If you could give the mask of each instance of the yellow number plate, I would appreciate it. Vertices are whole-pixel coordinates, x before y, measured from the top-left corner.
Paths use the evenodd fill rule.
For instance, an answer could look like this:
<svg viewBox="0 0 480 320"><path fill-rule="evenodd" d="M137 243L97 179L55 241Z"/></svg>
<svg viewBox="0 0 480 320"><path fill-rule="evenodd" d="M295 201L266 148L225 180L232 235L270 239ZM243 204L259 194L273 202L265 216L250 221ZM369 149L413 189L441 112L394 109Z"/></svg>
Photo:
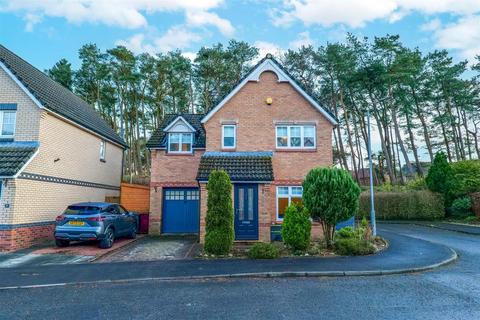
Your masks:
<svg viewBox="0 0 480 320"><path fill-rule="evenodd" d="M76 226L83 226L85 223L82 221L71 221L67 224L71 225Z"/></svg>

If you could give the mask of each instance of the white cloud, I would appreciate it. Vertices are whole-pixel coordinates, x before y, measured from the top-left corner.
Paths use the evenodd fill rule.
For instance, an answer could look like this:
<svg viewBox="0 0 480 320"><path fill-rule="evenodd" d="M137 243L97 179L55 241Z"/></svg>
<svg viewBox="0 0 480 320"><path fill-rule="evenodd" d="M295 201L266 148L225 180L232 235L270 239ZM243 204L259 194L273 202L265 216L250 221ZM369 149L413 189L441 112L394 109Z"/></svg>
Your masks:
<svg viewBox="0 0 480 320"><path fill-rule="evenodd" d="M304 31L306 32L302 32L299 34L299 38L295 40L290 42L289 45L290 48L295 49L301 48L303 46L308 46L313 44L314 42L310 37L310 35L308 31Z"/></svg>
<svg viewBox="0 0 480 320"><path fill-rule="evenodd" d="M200 41L202 38L199 34L191 32L183 26L174 26L168 30L165 34L158 36L147 35L142 33L137 34L126 40L120 40L116 41L116 45L123 45L137 54L145 52L152 54L163 53L174 50L188 48L192 43Z"/></svg>
<svg viewBox="0 0 480 320"><path fill-rule="evenodd" d="M187 11L186 16L186 23L189 25L199 27L199 26L212 25L216 27L223 35L228 36L232 36L235 31L235 29L229 21L225 19L219 17L217 14L205 11Z"/></svg>
<svg viewBox="0 0 480 320"><path fill-rule="evenodd" d="M277 57L281 56L285 50L273 43L264 41L255 41L254 46L258 48L259 52L258 59L262 59L263 58L269 53Z"/></svg>
<svg viewBox="0 0 480 320"><path fill-rule="evenodd" d="M434 35L436 42L435 46L442 49L452 49L459 50L461 57L473 61L476 55L480 55L480 15L471 15L460 18L457 22L449 24L435 31Z"/></svg>
<svg viewBox="0 0 480 320"><path fill-rule="evenodd" d="M383 0L379 1L365 0L324 0L320 1L316 0L284 0L283 5L281 9L273 9L271 13L274 25L279 26L288 24L298 20L307 25L317 24L327 27L338 24L342 24L354 28L362 27L367 23L379 19L385 19L391 22L398 21L413 11L428 15L446 13L458 15L463 15L472 14L480 11L480 0Z"/></svg>
<svg viewBox="0 0 480 320"><path fill-rule="evenodd" d="M182 55L186 58L192 61L193 62L197 56L198 55L194 52L186 51L188 52L182 52Z"/></svg>
<svg viewBox="0 0 480 320"><path fill-rule="evenodd" d="M71 23L99 23L107 25L133 29L148 25L145 15L157 12L169 12L174 11L197 12L207 14L211 14L210 18L215 18L213 24L220 28L220 25L227 30L229 22L206 11L218 7L224 0L93 0L0 0L0 11L9 12L18 12L23 13L26 18L29 15L34 15L40 17L57 17L64 18ZM27 26L29 22L27 19Z"/></svg>
<svg viewBox="0 0 480 320"><path fill-rule="evenodd" d="M25 31L30 32L32 32L34 28L34 26L40 22L41 22L42 18L41 16L31 13L29 13L25 15L23 19L26 22L25 27Z"/></svg>
<svg viewBox="0 0 480 320"><path fill-rule="evenodd" d="M441 28L441 20L437 18L436 18L420 26L421 30L424 31L435 31Z"/></svg>

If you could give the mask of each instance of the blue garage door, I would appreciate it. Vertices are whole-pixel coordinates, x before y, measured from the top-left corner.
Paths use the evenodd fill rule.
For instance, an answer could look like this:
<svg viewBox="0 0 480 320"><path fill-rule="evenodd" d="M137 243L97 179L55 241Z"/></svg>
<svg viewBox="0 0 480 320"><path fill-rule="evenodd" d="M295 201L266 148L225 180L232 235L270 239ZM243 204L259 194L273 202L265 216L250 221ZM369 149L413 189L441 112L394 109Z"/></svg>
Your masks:
<svg viewBox="0 0 480 320"><path fill-rule="evenodd" d="M199 188L164 188L163 204L162 233L199 233Z"/></svg>

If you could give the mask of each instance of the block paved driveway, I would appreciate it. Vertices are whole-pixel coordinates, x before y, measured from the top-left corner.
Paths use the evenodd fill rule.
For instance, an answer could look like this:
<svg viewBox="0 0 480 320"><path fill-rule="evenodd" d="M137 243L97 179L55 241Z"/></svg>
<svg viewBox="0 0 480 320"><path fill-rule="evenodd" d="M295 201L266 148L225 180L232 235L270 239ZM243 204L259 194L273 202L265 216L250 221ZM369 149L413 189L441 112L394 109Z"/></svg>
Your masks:
<svg viewBox="0 0 480 320"><path fill-rule="evenodd" d="M147 261L166 260L183 259L195 256L200 248L195 237L179 237L169 236L167 237L144 237L126 248L107 255L95 261L99 263L137 261Z"/></svg>
<svg viewBox="0 0 480 320"><path fill-rule="evenodd" d="M51 265L58 264L65 264L84 263L92 261L102 256L110 254L119 250L127 249L129 244L135 240L130 239L118 238L110 249L99 249L97 242L73 242L69 247L61 248L56 247L53 242L46 243L41 246L20 250L13 252L0 252L0 268L11 268L29 266Z"/></svg>

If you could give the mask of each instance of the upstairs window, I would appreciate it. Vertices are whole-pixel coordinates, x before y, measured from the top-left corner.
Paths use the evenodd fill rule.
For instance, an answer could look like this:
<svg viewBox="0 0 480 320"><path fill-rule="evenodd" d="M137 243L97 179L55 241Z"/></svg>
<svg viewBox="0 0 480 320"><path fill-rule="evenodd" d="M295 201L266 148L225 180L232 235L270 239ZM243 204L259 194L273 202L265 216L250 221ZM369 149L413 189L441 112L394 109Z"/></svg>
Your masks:
<svg viewBox="0 0 480 320"><path fill-rule="evenodd" d="M13 139L15 133L16 115L16 111L0 111L0 138Z"/></svg>
<svg viewBox="0 0 480 320"><path fill-rule="evenodd" d="M315 126L299 126L297 125L293 126L276 126L276 148L295 148L304 149L315 148L316 144L315 133Z"/></svg>
<svg viewBox="0 0 480 320"><path fill-rule="evenodd" d="M234 125L223 125L222 128L222 148L227 149L232 149L236 147L236 126Z"/></svg>
<svg viewBox="0 0 480 320"><path fill-rule="evenodd" d="M169 153L191 153L192 151L192 144L193 134L191 133L169 133L169 137L168 150Z"/></svg>
<svg viewBox="0 0 480 320"><path fill-rule="evenodd" d="M101 140L100 145L100 153L99 155L100 161L105 161L106 147L106 142L105 140Z"/></svg>

